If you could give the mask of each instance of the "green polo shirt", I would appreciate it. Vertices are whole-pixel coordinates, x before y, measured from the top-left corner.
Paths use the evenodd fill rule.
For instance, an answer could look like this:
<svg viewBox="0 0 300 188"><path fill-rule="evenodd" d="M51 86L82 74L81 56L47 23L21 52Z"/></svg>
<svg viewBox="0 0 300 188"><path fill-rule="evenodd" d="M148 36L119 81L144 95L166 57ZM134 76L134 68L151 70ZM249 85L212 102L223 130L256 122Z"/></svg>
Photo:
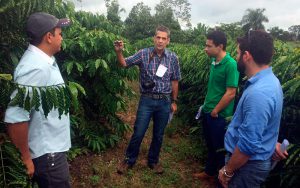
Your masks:
<svg viewBox="0 0 300 188"><path fill-rule="evenodd" d="M215 107L219 102L225 93L227 87L233 87L238 88L239 73L237 70L237 64L235 60L231 57L229 53L227 53L225 57L217 64L215 64L215 60L213 57L210 72L208 85L208 89L204 104L203 111L207 113L210 113ZM219 115L223 117L227 117L232 116L233 112L234 104L234 100L232 100L230 104L224 109L220 112L219 111Z"/></svg>

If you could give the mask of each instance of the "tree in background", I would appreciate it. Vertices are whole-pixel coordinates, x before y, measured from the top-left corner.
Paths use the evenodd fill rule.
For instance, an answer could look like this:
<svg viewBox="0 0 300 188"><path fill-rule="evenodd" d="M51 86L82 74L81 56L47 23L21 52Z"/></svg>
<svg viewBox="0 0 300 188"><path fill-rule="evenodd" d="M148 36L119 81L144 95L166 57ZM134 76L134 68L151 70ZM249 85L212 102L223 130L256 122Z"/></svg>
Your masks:
<svg viewBox="0 0 300 188"><path fill-rule="evenodd" d="M206 37L207 34L210 28L204 24L200 23L198 23L197 26L192 29L185 30L183 31L184 35L184 39L185 39L184 43L191 44L193 44L203 46L205 45Z"/></svg>
<svg viewBox="0 0 300 188"><path fill-rule="evenodd" d="M234 41L235 41L237 37L239 37L243 35L243 31L239 23L238 22L234 23L225 24L227 23L221 23L220 26L216 27L226 33L226 36Z"/></svg>
<svg viewBox="0 0 300 188"><path fill-rule="evenodd" d="M156 27L158 25L163 25L169 28L171 32L171 40L174 42L181 42L181 41L183 38L183 33L181 29L180 23L176 19L174 15L173 11L171 7L165 6L161 4L157 4L155 7L155 12L156 10L154 17Z"/></svg>
<svg viewBox="0 0 300 188"><path fill-rule="evenodd" d="M262 29L264 30L265 28L263 24L263 22L267 22L269 21L267 17L264 14L265 8L258 8L256 9L247 9L246 12L242 18L241 22L242 26L242 28L245 33L249 31L249 29L257 30Z"/></svg>
<svg viewBox="0 0 300 188"><path fill-rule="evenodd" d="M125 9L124 8L120 8L120 6L118 2L118 0L105 0L105 2L107 9L107 19L113 23L118 25L122 25L121 17L118 15L122 12L125 12Z"/></svg>
<svg viewBox="0 0 300 188"><path fill-rule="evenodd" d="M277 40L288 41L292 41L295 35L294 34L287 31L285 31L277 26L275 27L273 27L267 30L269 31L273 38L279 39Z"/></svg>
<svg viewBox="0 0 300 188"><path fill-rule="evenodd" d="M190 28L192 27L190 20L191 20L191 13L190 15L191 8L191 4L187 1L189 0L161 0L160 5L164 7L169 8L171 9L174 15L175 19L187 27Z"/></svg>
<svg viewBox="0 0 300 188"><path fill-rule="evenodd" d="M150 12L151 8L143 3L144 2L140 2L132 8L128 16L124 22L125 29L124 34L125 37L133 41L139 40L150 37L154 35L154 20Z"/></svg>
<svg viewBox="0 0 300 188"><path fill-rule="evenodd" d="M290 26L288 29L289 31L295 35L295 40L300 40L300 25L292 25L294 26Z"/></svg>

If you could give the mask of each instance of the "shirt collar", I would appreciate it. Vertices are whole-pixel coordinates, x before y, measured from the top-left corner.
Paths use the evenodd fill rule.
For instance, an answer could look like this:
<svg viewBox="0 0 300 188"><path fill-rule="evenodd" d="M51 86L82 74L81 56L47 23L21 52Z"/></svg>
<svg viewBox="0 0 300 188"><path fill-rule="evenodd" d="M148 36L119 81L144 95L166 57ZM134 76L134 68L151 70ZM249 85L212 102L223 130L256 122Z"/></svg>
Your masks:
<svg viewBox="0 0 300 188"><path fill-rule="evenodd" d="M165 57L169 57L168 56L170 52L166 49L165 48L162 54L161 58L165 56ZM154 55L158 55L157 54L154 47L151 49L151 53L153 53Z"/></svg>
<svg viewBox="0 0 300 188"><path fill-rule="evenodd" d="M230 55L231 54L227 53L226 54L222 60L220 62L216 63L216 58L213 58L212 61L212 65L216 66L217 65L221 65L228 61L229 57L230 59Z"/></svg>
<svg viewBox="0 0 300 188"><path fill-rule="evenodd" d="M259 80L260 78L264 77L264 76L269 74L272 73L272 67L271 67L264 69L260 71L253 76L249 79L248 80L247 82L250 84L252 84Z"/></svg>
<svg viewBox="0 0 300 188"><path fill-rule="evenodd" d="M38 54L39 56L45 60L48 64L53 65L54 65L55 61L55 57L53 56L51 56L51 57L47 55L47 54L37 47L33 45L30 44L28 47L28 50L33 52L34 53Z"/></svg>

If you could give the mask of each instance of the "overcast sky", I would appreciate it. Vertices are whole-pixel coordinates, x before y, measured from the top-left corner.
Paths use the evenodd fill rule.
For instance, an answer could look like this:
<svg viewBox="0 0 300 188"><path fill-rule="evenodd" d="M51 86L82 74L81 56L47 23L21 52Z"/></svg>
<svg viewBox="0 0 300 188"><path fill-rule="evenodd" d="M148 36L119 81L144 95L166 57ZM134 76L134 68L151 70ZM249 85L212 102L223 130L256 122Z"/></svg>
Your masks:
<svg viewBox="0 0 300 188"><path fill-rule="evenodd" d="M193 26L196 26L199 22L212 27L220 23L231 23L236 22L241 20L247 8L251 8L253 9L260 8L264 8L267 10L263 13L269 18L269 22L264 24L267 29L271 27L278 26L286 31L291 25L300 25L300 0L253 0L249 1L237 0L188 0L191 5L191 21ZM104 0L82 0L81 4L78 0L72 0L75 4L77 10L83 10L106 15L106 9ZM127 17L133 6L139 2L143 2L144 4L149 6L152 10L153 15L155 5L161 1L159 0L118 0L120 7L125 9L127 13L122 13L121 16L123 20Z"/></svg>

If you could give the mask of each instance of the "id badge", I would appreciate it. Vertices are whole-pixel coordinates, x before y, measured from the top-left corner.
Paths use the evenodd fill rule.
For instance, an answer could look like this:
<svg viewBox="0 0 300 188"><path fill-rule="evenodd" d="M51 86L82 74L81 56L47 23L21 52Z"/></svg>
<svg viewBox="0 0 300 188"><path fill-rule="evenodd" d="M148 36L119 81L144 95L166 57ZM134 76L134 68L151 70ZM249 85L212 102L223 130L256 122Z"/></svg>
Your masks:
<svg viewBox="0 0 300 188"><path fill-rule="evenodd" d="M161 77L163 77L166 72L168 68L161 64L160 64L157 70L156 75L156 76Z"/></svg>

